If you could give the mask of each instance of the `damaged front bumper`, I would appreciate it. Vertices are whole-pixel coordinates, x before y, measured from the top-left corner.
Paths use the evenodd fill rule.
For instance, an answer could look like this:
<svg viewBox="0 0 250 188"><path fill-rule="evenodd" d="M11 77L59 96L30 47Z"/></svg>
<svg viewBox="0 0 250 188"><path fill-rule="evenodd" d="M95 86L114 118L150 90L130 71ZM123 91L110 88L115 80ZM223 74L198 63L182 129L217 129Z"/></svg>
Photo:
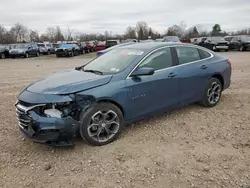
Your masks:
<svg viewBox="0 0 250 188"><path fill-rule="evenodd" d="M77 131L79 127L79 122L70 117L59 118L42 116L32 110L40 106L39 105L28 107L24 106L21 104L17 103L16 105L16 109L20 130L24 136L30 139L35 142L42 143L50 145L60 145L60 143L63 143L63 145L71 145L70 143L75 136Z"/></svg>

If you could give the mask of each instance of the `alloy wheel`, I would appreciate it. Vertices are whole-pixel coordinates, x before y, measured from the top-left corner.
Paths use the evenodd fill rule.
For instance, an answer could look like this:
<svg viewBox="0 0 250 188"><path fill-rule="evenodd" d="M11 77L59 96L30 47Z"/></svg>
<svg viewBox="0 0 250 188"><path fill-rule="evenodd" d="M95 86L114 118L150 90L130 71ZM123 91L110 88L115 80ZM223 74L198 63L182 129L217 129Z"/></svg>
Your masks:
<svg viewBox="0 0 250 188"><path fill-rule="evenodd" d="M119 119L118 115L113 111L111 110L107 110L109 111L99 111L94 114L91 118L89 125L87 129L88 135L94 140L101 143L102 142L106 142L114 137L118 131L120 126Z"/></svg>
<svg viewBox="0 0 250 188"><path fill-rule="evenodd" d="M208 102L211 104L216 104L219 100L221 96L221 85L219 83L215 82L213 82L207 92Z"/></svg>

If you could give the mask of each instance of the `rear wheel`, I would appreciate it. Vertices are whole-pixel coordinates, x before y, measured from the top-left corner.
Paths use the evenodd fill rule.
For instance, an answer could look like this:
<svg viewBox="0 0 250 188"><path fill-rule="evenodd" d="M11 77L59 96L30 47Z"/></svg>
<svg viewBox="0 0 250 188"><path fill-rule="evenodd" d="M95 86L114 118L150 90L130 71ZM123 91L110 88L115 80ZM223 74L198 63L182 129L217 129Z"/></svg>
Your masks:
<svg viewBox="0 0 250 188"><path fill-rule="evenodd" d="M1 53L0 57L2 58L0 59L5 59L6 58L5 53Z"/></svg>
<svg viewBox="0 0 250 188"><path fill-rule="evenodd" d="M26 52L24 57L26 58L30 57L29 56L28 52Z"/></svg>
<svg viewBox="0 0 250 188"><path fill-rule="evenodd" d="M212 77L207 84L204 95L202 101L200 101L200 104L207 107L213 107L213 106L217 105L221 98L222 89L222 85L219 79Z"/></svg>
<svg viewBox="0 0 250 188"><path fill-rule="evenodd" d="M245 49L243 45L240 47L240 51L245 51Z"/></svg>
<svg viewBox="0 0 250 188"><path fill-rule="evenodd" d="M97 103L84 112L80 115L80 119L81 123L80 128L80 134L83 139L88 143L92 145L99 146L107 144L114 141L119 135L121 132L124 126L124 122L123 115L121 111L118 107L113 104L109 103Z"/></svg>

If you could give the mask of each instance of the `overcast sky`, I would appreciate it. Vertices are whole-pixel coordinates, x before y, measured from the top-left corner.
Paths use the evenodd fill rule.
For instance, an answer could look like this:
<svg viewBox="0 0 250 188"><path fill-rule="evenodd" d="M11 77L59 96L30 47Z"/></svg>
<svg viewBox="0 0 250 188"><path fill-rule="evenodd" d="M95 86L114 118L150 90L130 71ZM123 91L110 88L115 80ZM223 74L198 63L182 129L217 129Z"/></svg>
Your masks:
<svg viewBox="0 0 250 188"><path fill-rule="evenodd" d="M48 27L57 25L64 29L68 26L78 32L100 32L102 33L107 30L117 33L123 33L127 26L131 25L135 25L137 21L145 21L153 28L162 33L170 26L184 20L189 27L196 25L200 25L204 29L210 29L216 23L221 24L222 30L231 31L247 27L250 27L250 0L7 0L0 0L0 24L9 28L17 22L21 23L30 28L42 32Z"/></svg>

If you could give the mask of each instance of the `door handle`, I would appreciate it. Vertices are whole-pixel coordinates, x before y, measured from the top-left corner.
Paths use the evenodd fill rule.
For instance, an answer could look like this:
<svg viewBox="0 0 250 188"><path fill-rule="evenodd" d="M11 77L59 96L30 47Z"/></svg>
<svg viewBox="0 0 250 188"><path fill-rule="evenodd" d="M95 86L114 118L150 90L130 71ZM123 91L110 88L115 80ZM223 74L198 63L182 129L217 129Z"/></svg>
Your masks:
<svg viewBox="0 0 250 188"><path fill-rule="evenodd" d="M202 64L201 69L207 69L209 67L205 65L203 65Z"/></svg>
<svg viewBox="0 0 250 188"><path fill-rule="evenodd" d="M177 76L177 74L173 72L172 72L167 76L171 78L172 78L176 76Z"/></svg>

